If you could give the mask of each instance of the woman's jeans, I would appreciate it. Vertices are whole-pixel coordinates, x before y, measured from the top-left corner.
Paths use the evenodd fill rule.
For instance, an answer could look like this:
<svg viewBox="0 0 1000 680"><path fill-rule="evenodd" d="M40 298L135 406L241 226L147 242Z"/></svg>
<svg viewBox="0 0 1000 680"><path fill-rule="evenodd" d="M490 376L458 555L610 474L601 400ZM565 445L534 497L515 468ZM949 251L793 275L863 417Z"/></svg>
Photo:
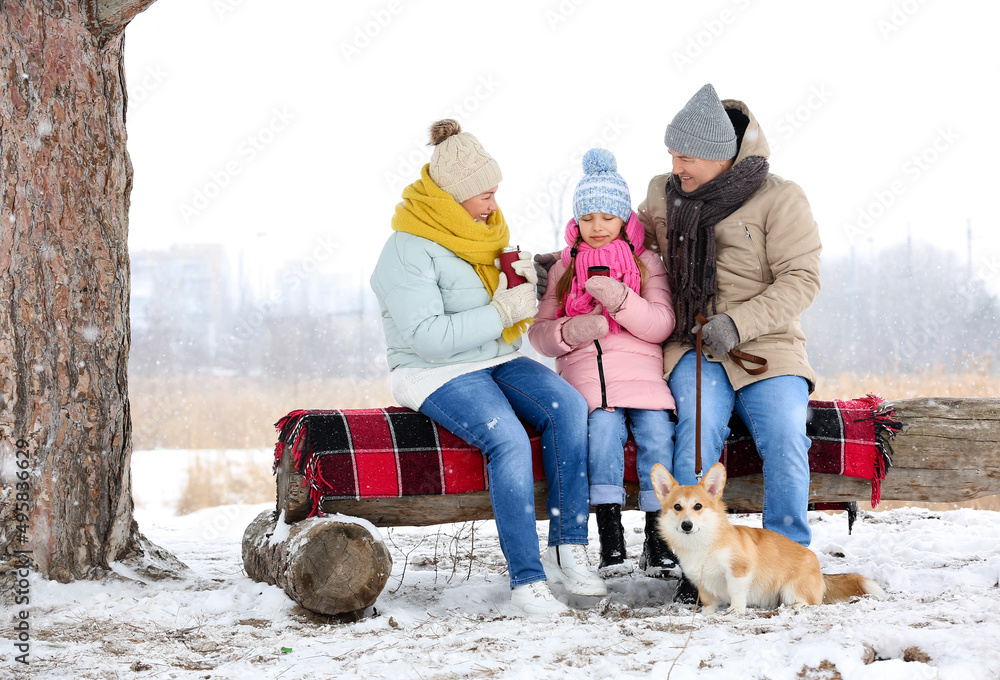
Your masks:
<svg viewBox="0 0 1000 680"><path fill-rule="evenodd" d="M453 379L432 393L421 405L420 411L462 439L480 449L487 458L490 496L502 551L507 561L511 587L546 579L540 559L536 525L531 443L521 421L534 426L541 435L543 465L548 486L549 545L588 543L587 406L582 396L554 371L528 358L522 357L494 367L465 374Z"/></svg>
<svg viewBox="0 0 1000 680"><path fill-rule="evenodd" d="M625 468L624 447L628 438L627 420L631 425L632 434L637 446L636 468L640 490L639 503L640 511L657 512L661 507L652 486L651 469L657 462L672 472L674 427L669 411L618 407L611 411L598 408L591 412L588 420L589 442L588 474L590 486L590 505L612 504L625 505L624 477Z"/></svg>
<svg viewBox="0 0 1000 680"><path fill-rule="evenodd" d="M734 410L748 427L763 463L764 490L763 526L805 546L809 545L811 538L807 515L810 476L808 454L811 442L805 432L809 397L807 380L798 376L778 376L761 380L734 391L723 366L702 358L702 421L701 433L702 473L719 460L724 443L730 432L728 424ZM696 353L692 350L685 354L671 373L668 382L676 402L679 421L676 428L673 475L681 485L695 484L695 424L697 397L696 390Z"/></svg>

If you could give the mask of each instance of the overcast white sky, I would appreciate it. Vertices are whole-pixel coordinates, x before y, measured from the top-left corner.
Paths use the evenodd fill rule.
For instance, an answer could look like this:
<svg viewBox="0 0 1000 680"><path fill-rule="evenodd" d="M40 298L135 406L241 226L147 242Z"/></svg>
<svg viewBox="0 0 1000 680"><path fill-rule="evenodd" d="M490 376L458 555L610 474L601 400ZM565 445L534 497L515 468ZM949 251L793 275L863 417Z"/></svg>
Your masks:
<svg viewBox="0 0 1000 680"><path fill-rule="evenodd" d="M576 0L486 2L418 0L331 2L327 0L159 0L127 28L125 55L130 99L127 124L135 175L129 241L134 251L190 242L222 242L254 264L308 256L326 265L368 272L389 231L389 221L402 188L430 157L426 129L435 118L454 116L499 160L504 176L498 196L516 242L534 251L558 248L548 208L564 185L570 193L580 175L581 152L598 143L614 151L637 206L651 177L670 169L663 136L666 124L702 84L712 82L722 98L742 98L756 114L772 146L771 171L800 183L810 198L828 256L846 255L853 243L861 257L912 237L967 255L967 219L972 221L974 272L1000 282L1000 238L996 206L1000 56L994 49L999 3L968 0L851 0L819 3L796 0L718 0L707 2Z"/></svg>

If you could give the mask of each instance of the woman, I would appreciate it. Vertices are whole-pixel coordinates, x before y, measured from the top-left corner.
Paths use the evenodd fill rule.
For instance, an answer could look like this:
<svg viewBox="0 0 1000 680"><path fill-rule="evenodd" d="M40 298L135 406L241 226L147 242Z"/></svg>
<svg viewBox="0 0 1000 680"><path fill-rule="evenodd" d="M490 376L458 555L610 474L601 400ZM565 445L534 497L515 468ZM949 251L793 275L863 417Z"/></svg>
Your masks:
<svg viewBox="0 0 1000 680"><path fill-rule="evenodd" d="M502 177L498 165L473 135L465 132L451 119L437 122L431 127L432 159L421 171L421 178L405 188L392 221L392 231L370 280L382 313L394 397L401 405L418 410L482 451L488 461L489 490L501 547L507 562L514 606L528 615L554 615L569 609L553 597L545 579L561 583L573 594L602 597L607 590L587 557L588 488L587 473L587 405L579 393L551 370L519 353L521 337L535 313L535 274L527 252L513 267L529 281L509 289L495 262L509 240L509 231L494 198ZM545 474L548 483L549 547L540 558L536 531L531 446L521 421L533 425L541 433Z"/></svg>

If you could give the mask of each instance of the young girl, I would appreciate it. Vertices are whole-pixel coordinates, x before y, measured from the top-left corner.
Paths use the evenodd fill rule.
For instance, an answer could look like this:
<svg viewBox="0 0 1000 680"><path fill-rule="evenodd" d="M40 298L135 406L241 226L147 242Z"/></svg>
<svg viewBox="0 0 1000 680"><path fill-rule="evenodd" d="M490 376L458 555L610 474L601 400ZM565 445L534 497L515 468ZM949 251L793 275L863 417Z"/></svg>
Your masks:
<svg viewBox="0 0 1000 680"><path fill-rule="evenodd" d="M650 471L656 462L672 469L675 403L663 375L661 344L674 329L674 314L666 273L659 254L643 248L644 231L631 207L629 188L618 173L614 154L604 149L590 149L583 158L584 177L576 187L573 202L574 217L565 228L568 246L551 269L549 280L559 282L548 287L540 303L535 323L528 331L531 344L540 354L556 358L556 371L585 396L589 409L589 501L596 509L600 541L600 572L604 577L631 573L633 564L627 559L620 512L624 501L624 447L630 429L638 447L637 472L640 488L639 507L646 512L645 541L639 567L651 576L667 576L677 567L675 558L658 533L656 523L660 508L651 484ZM605 267L606 274L597 276L592 267Z"/></svg>

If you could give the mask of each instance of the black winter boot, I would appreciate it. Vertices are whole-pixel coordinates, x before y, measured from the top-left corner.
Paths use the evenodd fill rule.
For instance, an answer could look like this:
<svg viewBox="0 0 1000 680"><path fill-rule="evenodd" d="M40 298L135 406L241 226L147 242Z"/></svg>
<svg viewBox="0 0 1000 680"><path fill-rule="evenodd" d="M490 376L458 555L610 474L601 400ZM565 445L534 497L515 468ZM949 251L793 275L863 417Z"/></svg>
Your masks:
<svg viewBox="0 0 1000 680"><path fill-rule="evenodd" d="M682 575L679 582L678 586L673 598L673 603L686 604L697 604L698 600L698 588L687 577Z"/></svg>
<svg viewBox="0 0 1000 680"><path fill-rule="evenodd" d="M623 530L621 522L621 506L617 504L601 504L596 506L596 514L600 543L600 560L598 572L604 578L615 576L627 575L633 571L632 563L627 557Z"/></svg>
<svg viewBox="0 0 1000 680"><path fill-rule="evenodd" d="M681 572L675 555L670 549L658 531L659 512L646 512L645 535L643 550L639 563L639 569L648 576L658 578L665 578L678 577Z"/></svg>

